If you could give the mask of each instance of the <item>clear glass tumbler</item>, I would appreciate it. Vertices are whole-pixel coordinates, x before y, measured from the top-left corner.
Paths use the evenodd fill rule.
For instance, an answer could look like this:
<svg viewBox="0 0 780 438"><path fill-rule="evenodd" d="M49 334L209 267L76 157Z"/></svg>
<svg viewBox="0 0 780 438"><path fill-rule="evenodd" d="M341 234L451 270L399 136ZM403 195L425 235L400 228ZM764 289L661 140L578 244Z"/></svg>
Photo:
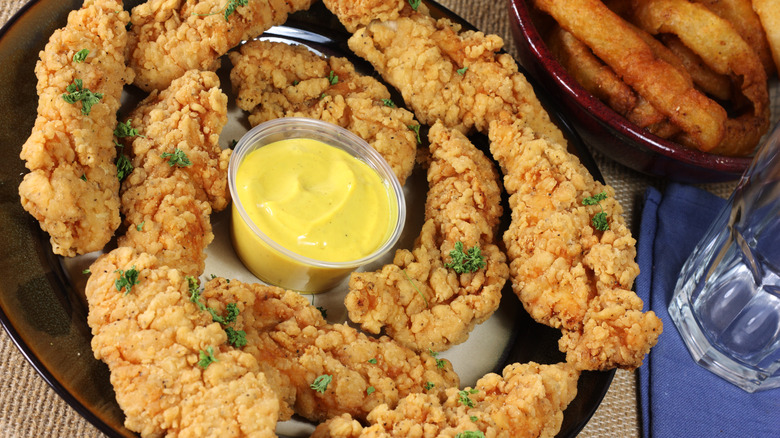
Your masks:
<svg viewBox="0 0 780 438"><path fill-rule="evenodd" d="M778 124L758 151L751 165L742 177L725 208L721 211L682 268L669 309L670 315L693 357L700 365L749 392L780 387L780 124Z"/></svg>

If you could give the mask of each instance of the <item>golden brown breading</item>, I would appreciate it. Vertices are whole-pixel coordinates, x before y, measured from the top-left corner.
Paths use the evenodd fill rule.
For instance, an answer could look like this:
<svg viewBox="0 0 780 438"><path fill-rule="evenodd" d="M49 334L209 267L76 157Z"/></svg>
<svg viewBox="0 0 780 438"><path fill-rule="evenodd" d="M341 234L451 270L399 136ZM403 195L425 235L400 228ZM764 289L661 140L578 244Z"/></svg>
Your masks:
<svg viewBox="0 0 780 438"><path fill-rule="evenodd" d="M124 51L127 39L125 27L130 18L118 0L87 0L81 9L69 13L67 25L52 34L36 65L38 103L38 116L30 136L23 146L20 156L30 171L24 178L19 188L22 206L40 222L41 228L50 235L53 252L60 255L72 256L102 249L120 224L117 170L114 161L116 153L112 138L123 85L132 81L132 71L125 67ZM81 88L103 96L87 112L81 100L70 104L63 99L68 87L75 84L81 80ZM82 49L90 50L82 62L74 61L74 55Z"/></svg>
<svg viewBox="0 0 780 438"><path fill-rule="evenodd" d="M491 152L501 166L512 212L511 223L504 236L513 288L534 320L564 331L558 346L567 354L567 361L582 369L609 369L615 367L633 369L641 365L644 356L657 341L662 329L661 320L652 312L642 313L642 300L630 290L639 271L635 260L635 242L622 217L622 209L615 199L613 189L595 181L576 157L567 152L564 147L539 136L520 121L498 121L490 126ZM609 230L601 231L595 229L590 219L602 209L606 213ZM608 197L597 205L583 205L582 200L604 191Z"/></svg>
<svg viewBox="0 0 780 438"><path fill-rule="evenodd" d="M334 13L349 32L353 33L359 28L367 25L375 20L382 21L387 21L394 20L402 16L408 16L412 11L409 0L370 0L354 1L332 0L322 0L326 7ZM428 14L427 6L424 3L420 2L417 11Z"/></svg>
<svg viewBox="0 0 780 438"><path fill-rule="evenodd" d="M359 28L349 40L349 46L355 53L369 61L387 82L399 90L404 100L423 124L431 125L439 119L446 126L467 133L473 129L486 132L490 121L503 111L523 120L536 131L565 145L564 138L542 107L526 78L518 72L517 65L509 53L497 54L504 44L500 37L472 31L460 32L460 26L445 19L436 20L417 11L409 16L386 22L373 22L364 28Z"/></svg>
<svg viewBox="0 0 780 438"><path fill-rule="evenodd" d="M451 436L470 431L482 431L483 436L513 438L554 437L561 427L564 410L576 395L579 372L567 364L541 365L532 362L527 364L513 364L505 367L502 377L491 372L478 381L474 388L448 388L443 398L433 394L415 394L405 397L394 410L385 405L378 406L368 416L369 425L364 427L347 415L334 418L318 426L312 437L319 438L418 437L430 437Z"/></svg>
<svg viewBox="0 0 780 438"><path fill-rule="evenodd" d="M393 262L376 272L358 272L352 274L345 303L352 321L361 324L361 329L378 334L382 329L395 340L419 351L441 351L466 340L474 326L487 320L499 306L502 289L509 275L506 258L496 244L499 221L502 215L500 178L491 161L458 131L448 129L438 122L429 131L431 161L428 171L429 190L426 203L425 224L412 250L398 249ZM475 246L479 247L486 263L483 269L459 274L444 265L451 262L450 253L460 241L465 251Z"/></svg>
<svg viewBox="0 0 780 438"><path fill-rule="evenodd" d="M304 117L317 119L336 124L351 131L365 140L385 158L402 184L412 172L417 148L417 138L415 133L409 129L409 125L418 125L410 111L386 104L391 95L386 87L374 78L356 73L354 66L344 58L333 57L324 59L300 45L255 40L243 45L239 51L229 53L232 64L231 79L239 107L250 112L249 121L254 126L266 121L282 117Z"/></svg>
<svg viewBox="0 0 780 438"><path fill-rule="evenodd" d="M190 298L190 282L179 270L162 267L154 256L121 247L99 257L93 264L85 292L89 306L88 322L93 334L92 347L96 358L105 362L109 368L118 403L126 415L125 426L145 437L174 436L200 436L229 437L244 436L273 437L279 411L279 403L254 357L227 344L226 332L218 322L213 322L209 312L201 310ZM122 274L134 269L138 271L138 282L129 289L117 290L116 283ZM210 348L216 361L204 367L197 363Z"/></svg>
<svg viewBox="0 0 780 438"><path fill-rule="evenodd" d="M209 218L212 210L218 211L228 206L227 169L231 150L219 147L219 135L227 120L227 98L219 88L219 80L215 73L190 71L172 82L170 87L159 93L155 91L130 114L130 123L139 132L138 136L126 139L134 170L123 183L121 202L127 233L118 239L118 244L153 254L165 265L179 269L188 275L198 276L203 272L205 261L205 248L214 239ZM173 153L177 149L183 151L191 164L183 167L170 164L164 153Z"/></svg>
<svg viewBox="0 0 780 438"><path fill-rule="evenodd" d="M202 294L206 304L221 313L226 303L237 302L240 310L234 329L246 331L247 344L242 350L255 357L281 401L283 419L289 418L292 407L297 414L314 421L320 421L345 413L361 419L374 407L384 403L393 406L405 395L425 391L426 382L432 382L439 389L459 386L459 380L448 361L438 361L428 353L418 354L396 343L388 337L372 338L346 325L326 323L319 311L298 293L260 284L251 284L217 278L207 283ZM317 377L326 374L332 376L332 381L321 394L310 387Z"/></svg>
<svg viewBox="0 0 780 438"><path fill-rule="evenodd" d="M166 89L171 81L189 70L216 70L220 63L219 58L242 41L256 37L272 26L282 24L290 13L309 8L314 0L251 0L244 6L238 6L226 17L228 2L224 0L150 0L132 9L128 62L136 73L135 84L145 91Z"/></svg>

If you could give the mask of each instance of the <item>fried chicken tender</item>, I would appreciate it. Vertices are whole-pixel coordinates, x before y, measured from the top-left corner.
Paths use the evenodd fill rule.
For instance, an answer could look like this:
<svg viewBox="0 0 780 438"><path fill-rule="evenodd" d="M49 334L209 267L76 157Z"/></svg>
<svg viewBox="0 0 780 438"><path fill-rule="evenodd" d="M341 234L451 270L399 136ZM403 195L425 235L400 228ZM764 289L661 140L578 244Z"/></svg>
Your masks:
<svg viewBox="0 0 780 438"><path fill-rule="evenodd" d="M190 280L178 270L165 267L154 256L126 247L120 247L98 258L91 267L92 272L85 290L89 306L88 322L93 334L92 347L96 358L107 363L118 403L126 415L125 426L145 437L175 436L184 437L273 437L279 412L279 403L254 357L227 344L227 334L219 322L213 322L210 313L199 309L190 297ZM118 291L119 277L131 269L138 272L137 283ZM210 351L215 361L205 365L202 359Z"/></svg>
<svg viewBox="0 0 780 438"><path fill-rule="evenodd" d="M408 0L372 0L354 1L332 0L322 0L326 7L334 13L349 32L353 33L358 29L367 25L373 21L389 21L397 19L402 16L407 16L413 11ZM424 3L420 2L416 10L422 13L428 14L428 8Z"/></svg>
<svg viewBox="0 0 780 438"><path fill-rule="evenodd" d="M170 87L161 92L155 91L134 109L128 119L140 135L126 139L134 170L123 183L121 199L127 232L117 240L119 245L132 247L154 255L166 265L179 269L188 275L199 276L205 267L205 248L214 239L209 217L212 212L222 210L228 205L227 171L231 150L219 147L219 135L227 121L227 97L219 88L219 79L215 73L190 71L172 82ZM183 152L190 164L171 164L169 154L175 154L176 150Z"/></svg>
<svg viewBox="0 0 780 438"><path fill-rule="evenodd" d="M266 121L282 117L306 117L330 122L349 130L365 140L384 157L402 184L412 172L417 148L417 136L408 126L418 125L410 112L391 103L388 89L374 78L356 73L354 65L344 58L332 57L325 59L313 53L303 46L274 42L255 40L241 46L240 50L229 53L232 64L231 81L237 96L237 103L240 108L250 112L249 121L254 126Z"/></svg>
<svg viewBox="0 0 780 438"><path fill-rule="evenodd" d="M129 64L136 73L135 85L146 91L166 89L171 81L189 70L216 70L220 64L219 58L241 42L258 36L271 27L285 22L289 14L309 8L314 0L251 0L244 5L232 6L224 0L150 0L132 9L129 49Z"/></svg>
<svg viewBox="0 0 780 438"><path fill-rule="evenodd" d="M39 221L41 228L49 234L54 253L68 257L102 249L109 241L120 224L117 170L114 161L116 153L112 138L123 85L132 81L132 71L125 67L124 53L127 40L125 27L130 19L119 0L86 0L81 9L69 13L66 27L54 31L43 51L35 69L39 99L38 115L30 136L24 144L20 155L29 170L18 189L23 207ZM77 85L80 80L82 89L102 96L92 106L80 100L70 104L62 97L69 94L68 87ZM80 50L90 51L82 62L73 59Z"/></svg>
<svg viewBox="0 0 780 438"><path fill-rule="evenodd" d="M394 407L400 399L410 394L424 392L427 381L435 385L431 392L459 386L459 380L448 361L436 359L428 353L417 354L386 337L372 338L346 325L326 323L320 311L298 293L276 287L217 278L206 283L202 295L207 305L222 313L227 302L237 302L240 312L235 323L235 329L245 331L247 344L242 350L257 359L271 386L279 397L282 410L281 419L287 419L294 412L312 421L321 421L344 413L363 419L373 407L384 404ZM320 375L327 375L333 378L322 393L310 387Z"/></svg>
<svg viewBox="0 0 780 438"><path fill-rule="evenodd" d="M348 42L351 50L371 63L385 80L400 91L404 100L423 124L430 125L439 120L446 126L468 133L474 129L486 133L490 121L502 112L507 112L523 120L536 131L562 144L566 144L561 132L551 121L525 77L519 71L512 55L496 53L504 46L501 37L473 31L461 31L460 26L445 19L435 20L422 12L410 12L408 16L385 22L375 21L357 30ZM331 11L338 12L333 6Z"/></svg>
<svg viewBox="0 0 780 438"><path fill-rule="evenodd" d="M382 329L395 340L419 351L441 351L466 340L472 328L490 318L499 305L502 289L509 275L506 257L496 244L499 223L502 213L499 176L491 161L457 130L449 130L438 122L429 131L431 161L428 171L429 188L422 231L412 250L401 249L396 252L393 262L376 272L352 273L345 303L351 320L370 333L379 333ZM474 272L458 273L446 265L452 262L451 252L460 241L465 249L479 247L486 266Z"/></svg>
<svg viewBox="0 0 780 438"><path fill-rule="evenodd" d="M535 320L564 331L558 347L567 354L567 360L579 369L593 370L617 367L633 369L641 365L644 356L656 342L662 330L662 322L653 312L642 313L642 300L630 290L639 271L635 260L635 242L622 216L622 209L615 199L613 188L595 181L576 157L567 152L564 147L538 135L519 121L494 121L490 128L491 152L501 166L512 212L511 224L504 235L513 288L528 312ZM609 229L605 231L595 229L590 219L602 209L606 214ZM582 200L605 191L608 197L597 205L583 205Z"/></svg>
<svg viewBox="0 0 780 438"><path fill-rule="evenodd" d="M579 372L568 364L540 365L532 362L527 364L511 364L504 368L502 377L491 372L479 380L474 388L448 388L445 394L413 394L403 399L394 410L383 404L372 410L368 417L369 425L365 427L347 415L336 417L318 426L311 438L430 437L452 436L471 431L482 431L484 436L514 438L554 437L560 429L563 418L563 412L576 395Z"/></svg>

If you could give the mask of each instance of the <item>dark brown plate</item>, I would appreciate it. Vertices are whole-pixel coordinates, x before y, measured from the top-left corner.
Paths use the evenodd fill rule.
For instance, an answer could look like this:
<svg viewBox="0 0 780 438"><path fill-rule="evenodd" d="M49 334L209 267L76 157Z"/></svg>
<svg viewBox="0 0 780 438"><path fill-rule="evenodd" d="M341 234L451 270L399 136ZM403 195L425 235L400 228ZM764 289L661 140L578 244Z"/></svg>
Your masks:
<svg viewBox="0 0 780 438"><path fill-rule="evenodd" d="M123 427L124 416L116 402L107 367L93 357L90 345L91 335L86 322L87 308L83 292L85 278L80 273L91 256L66 260L52 254L48 237L33 218L22 209L17 190L26 170L19 156L22 145L30 133L36 116L37 100L34 66L51 33L65 24L68 12L81 6L81 0L39 0L28 3L0 31L0 168L0 265L0 321L21 352L48 384L77 411L104 433L112 437L132 437L137 435ZM501 370L508 363L532 361L550 364L564 359L557 349L558 331L532 322L507 286L502 306L496 316L498 328L476 330L471 340L444 355L467 375ZM288 40L297 40L328 54L347 56L365 70L371 67L350 54L345 44L348 35L336 19L318 2L310 11L295 14L283 27L275 28L269 33ZM567 408L559 437L575 437L592 416L610 385L614 372L585 372L580 379L577 398ZM595 164L577 136L549 104L548 108L568 136L576 152L597 178L601 179ZM462 365L462 358L478 343L496 345L499 352L475 367ZM436 16L445 17L471 27L459 17L435 3L427 2ZM217 216L215 220L215 231L225 218ZM484 137L474 137L475 143L485 145ZM502 339L484 339L496 334L497 329ZM128 9L140 2L130 1L125 3ZM216 253L225 248L212 244ZM416 197L424 199L424 187ZM415 234L414 224L409 224L410 233ZM468 376L462 383L472 385Z"/></svg>

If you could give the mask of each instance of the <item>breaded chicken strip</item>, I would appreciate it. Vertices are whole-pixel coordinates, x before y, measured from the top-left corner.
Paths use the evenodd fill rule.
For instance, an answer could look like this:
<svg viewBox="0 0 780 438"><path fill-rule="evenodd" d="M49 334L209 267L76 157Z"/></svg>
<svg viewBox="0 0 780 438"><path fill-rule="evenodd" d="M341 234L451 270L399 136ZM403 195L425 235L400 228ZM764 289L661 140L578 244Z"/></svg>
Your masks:
<svg viewBox="0 0 780 438"><path fill-rule="evenodd" d="M179 269L188 275L198 276L203 272L206 256L204 250L213 239L209 215L224 208L229 204L229 192L227 188L227 171L231 149L222 150L218 143L219 135L227 121L227 98L219 88L219 79L215 73L190 71L172 82L170 87L160 92L155 91L132 111L129 117L130 124L139 131L137 136L125 138L134 169L123 183L121 199L121 210L125 218L126 234L118 239L118 244L153 254L164 264ZM177 153L187 161L175 160Z"/></svg>
<svg viewBox="0 0 780 438"><path fill-rule="evenodd" d="M124 53L127 40L125 27L130 19L119 0L86 0L81 9L70 13L65 27L55 31L42 52L35 69L39 99L38 114L32 133L23 146L20 156L30 171L19 186L22 206L39 221L42 229L49 234L54 253L65 256L73 256L102 249L111 238L120 223L119 208L119 183L114 159L116 152L112 139L123 86L133 80L132 71L125 67Z"/></svg>
<svg viewBox="0 0 780 438"><path fill-rule="evenodd" d="M368 417L369 425L365 427L347 415L334 418L318 426L311 438L406 437L425 437L462 436L468 432L482 432L484 436L500 438L519 438L554 437L560 429L563 418L563 412L576 395L579 372L568 364L540 365L532 362L527 364L512 364L503 369L503 377L491 372L479 380L474 388L448 388L443 397L432 394L413 394L403 399L394 410L384 404L372 410Z"/></svg>
<svg viewBox="0 0 780 438"><path fill-rule="evenodd" d="M357 74L354 67L347 59L335 57L324 59L300 45L289 45L284 43L255 40L241 46L240 50L229 53L232 64L231 81L237 96L237 103L240 108L250 112L249 121L254 126L266 121L282 117L302 117L318 119L339 125L364 139L385 158L402 184L412 172L417 148L417 135L408 127L418 125L410 111L395 106L386 87L372 77Z"/></svg>
<svg viewBox="0 0 780 438"><path fill-rule="evenodd" d="M410 394L424 392L427 384L435 385L431 392L459 386L459 380L448 361L436 359L428 353L419 354L398 344L387 337L372 338L346 325L326 323L320 312L298 293L260 284L251 284L217 278L206 283L202 296L207 305L222 313L226 302L236 302L240 311L234 329L245 331L247 344L242 350L257 359L270 384L280 398L282 409L281 419L288 419L292 411L312 421L320 421L346 413L357 418L364 418L371 409L381 404L395 406L400 399ZM328 375L332 379L321 393L311 387L318 377Z"/></svg>
<svg viewBox="0 0 780 438"><path fill-rule="evenodd" d="M431 160L428 172L429 189L422 231L411 251L403 249L397 251L393 262L376 272L352 273L345 303L352 321L360 324L363 330L378 334L382 329L395 340L419 351L441 351L466 340L474 326L487 320L499 306L502 289L509 275L505 256L496 244L499 221L502 215L500 178L491 161L458 131L446 129L439 121L429 131ZM464 252L475 246L480 249L485 265L475 271L457 272L446 265L453 262L451 253L460 241Z"/></svg>
<svg viewBox="0 0 780 438"><path fill-rule="evenodd" d="M367 25L373 21L389 21L394 20L402 16L408 16L413 11L409 4L409 0L367 0L355 1L333 0L322 0L326 7L334 13L349 32L353 33L358 29ZM422 13L428 14L428 10L425 4L420 2L416 10Z"/></svg>
<svg viewBox="0 0 780 438"><path fill-rule="evenodd" d="M98 258L92 266L85 292L89 306L88 322L93 332L92 347L96 358L105 362L109 368L118 403L126 415L125 426L145 437L175 436L220 437L273 437L279 412L279 403L253 356L229 345L225 329L191 299L191 282L179 270L162 267L156 257L125 247L120 247ZM134 270L138 273L134 284L119 286L123 277Z"/></svg>
<svg viewBox="0 0 780 438"><path fill-rule="evenodd" d="M271 27L285 22L290 13L309 8L314 0L258 0L231 2L224 0L150 0L132 9L129 49L129 64L136 73L135 85L146 91L166 89L171 81L189 70L216 70L220 64L219 58L242 41L256 37Z"/></svg>
<svg viewBox="0 0 780 438"><path fill-rule="evenodd" d="M488 123L502 112L507 112L523 120L536 131L564 145L564 138L542 107L526 78L518 72L517 65L508 53L497 54L504 44L500 37L472 31L460 32L460 26L445 19L435 20L424 13L408 11L408 16L385 22L375 21L357 30L349 40L349 46L356 54L369 61L387 82L399 90L404 100L423 124L431 125L439 119L446 126L467 133L474 129L487 133ZM332 2L332 11L337 12L336 2Z"/></svg>
<svg viewBox="0 0 780 438"><path fill-rule="evenodd" d="M662 330L662 322L652 311L642 313L642 300L630 290L639 271L635 260L635 241L626 225L612 188L595 181L576 157L567 152L564 147L538 135L520 121L496 121L490 125L491 152L501 166L512 212L511 223L504 236L510 267L513 288L534 320L564 331L558 347L567 354L567 361L580 369L590 370L620 368L633 369L641 365L644 356L656 342ZM601 232L592 225L592 217L602 211L606 214L607 230ZM583 205L583 199L605 192L607 197L596 205Z"/></svg>

